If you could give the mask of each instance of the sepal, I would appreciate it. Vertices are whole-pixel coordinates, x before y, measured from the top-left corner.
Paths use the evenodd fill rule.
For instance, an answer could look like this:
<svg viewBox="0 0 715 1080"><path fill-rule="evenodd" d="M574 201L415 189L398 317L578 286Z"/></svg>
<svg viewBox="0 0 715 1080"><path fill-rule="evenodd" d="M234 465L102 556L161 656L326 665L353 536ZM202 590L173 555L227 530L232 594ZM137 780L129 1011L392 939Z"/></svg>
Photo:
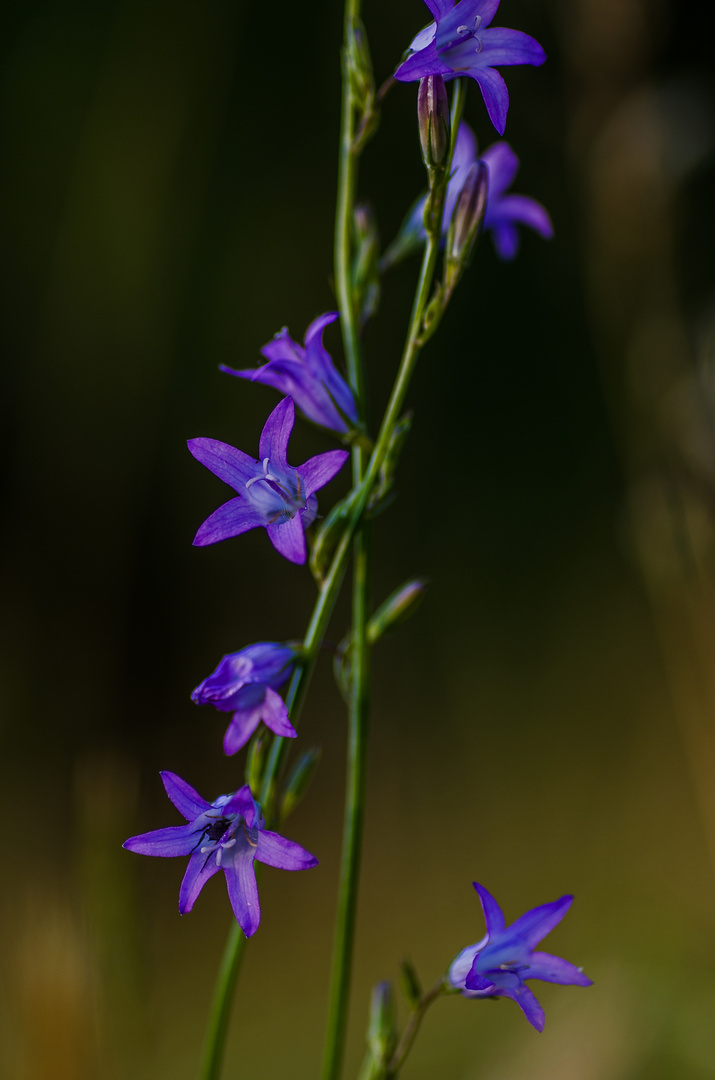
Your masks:
<svg viewBox="0 0 715 1080"><path fill-rule="evenodd" d="M404 960L401 965L400 970L400 985L404 996L411 1011L414 1011L420 1003L423 993L421 984L415 969L410 961Z"/></svg>
<svg viewBox="0 0 715 1080"><path fill-rule="evenodd" d="M279 820L283 823L302 800L306 793L317 768L321 754L320 748L315 747L309 749L300 755L289 775L283 793L280 809Z"/></svg>

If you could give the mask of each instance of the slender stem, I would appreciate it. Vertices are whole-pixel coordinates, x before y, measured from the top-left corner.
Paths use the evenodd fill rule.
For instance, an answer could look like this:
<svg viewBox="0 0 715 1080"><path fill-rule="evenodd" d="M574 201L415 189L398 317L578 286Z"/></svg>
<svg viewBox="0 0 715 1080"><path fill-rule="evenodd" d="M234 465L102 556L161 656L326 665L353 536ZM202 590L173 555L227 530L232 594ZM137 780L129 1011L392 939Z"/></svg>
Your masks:
<svg viewBox="0 0 715 1080"><path fill-rule="evenodd" d="M365 804L369 723L369 649L366 638L371 557L368 527L364 525L355 538L353 568L353 608L351 650L351 688L349 700L347 766L343 838L327 1029L322 1072L323 1080L336 1080L340 1073L344 1054L354 945Z"/></svg>
<svg viewBox="0 0 715 1080"><path fill-rule="evenodd" d="M218 973L206 1036L200 1075L201 1080L215 1080L220 1074L223 1052L233 994L247 939L235 920L231 927Z"/></svg>
<svg viewBox="0 0 715 1080"><path fill-rule="evenodd" d="M351 681L348 708L348 735L343 839L326 1037L322 1073L324 1080L336 1080L341 1070L347 1024L355 930L364 815L369 711L369 650L366 637L369 614L370 568L370 528L364 522L353 540L353 584L351 640ZM354 21L359 16L359 0L346 0L345 7L341 129L335 235L335 276L348 378L356 400L360 417L365 423L367 408L365 377L351 276L351 227L357 181L358 150L355 138L356 110L346 58ZM354 446L352 455L353 485L359 487L363 479L365 454L359 446Z"/></svg>
<svg viewBox="0 0 715 1080"><path fill-rule="evenodd" d="M421 999L412 1013L388 1066L387 1076L394 1077L404 1062L413 1044L427 1010L446 990L444 977L442 977Z"/></svg>
<svg viewBox="0 0 715 1080"><path fill-rule="evenodd" d="M290 683L286 701L292 724L296 725L318 652L343 579L355 534L361 522L391 439L393 429L401 411L421 346L420 336L439 251L439 235L428 235L405 346L389 402L369 461L351 507L351 512L316 601L303 644L303 662L296 668ZM211 1010L200 1075L201 1080L219 1080L230 1006L245 947L245 938L237 925L232 925L218 977ZM279 777L286 753L286 739L276 736L273 741L259 798L267 821L272 821ZM452 138L450 150L450 163L456 137L456 130L463 105L463 78L456 81L452 113ZM348 0L348 7L356 6L356 0Z"/></svg>

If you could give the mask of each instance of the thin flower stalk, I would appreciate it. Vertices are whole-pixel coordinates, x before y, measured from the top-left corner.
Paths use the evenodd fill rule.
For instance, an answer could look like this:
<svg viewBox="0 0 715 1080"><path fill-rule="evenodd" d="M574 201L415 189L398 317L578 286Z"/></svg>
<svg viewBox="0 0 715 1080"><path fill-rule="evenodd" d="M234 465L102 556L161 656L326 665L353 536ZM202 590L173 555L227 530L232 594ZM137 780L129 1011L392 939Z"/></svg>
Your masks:
<svg viewBox="0 0 715 1080"><path fill-rule="evenodd" d="M356 530L363 517L370 496L376 484L400 415L422 345L421 333L439 254L439 236L430 234L424 252L403 353L387 407L362 482L357 490L342 534L315 604L302 646L303 661L293 674L286 697L286 705L291 723L297 728L300 711L322 640L343 580ZM201 1080L219 1080L226 1034L227 1018L245 948L245 939L233 924L229 935L210 1013L208 1030L200 1076ZM287 750L285 738L274 736L259 798L267 822L273 822L277 784ZM464 102L463 80L456 80L452 109L452 142L450 148L450 160Z"/></svg>

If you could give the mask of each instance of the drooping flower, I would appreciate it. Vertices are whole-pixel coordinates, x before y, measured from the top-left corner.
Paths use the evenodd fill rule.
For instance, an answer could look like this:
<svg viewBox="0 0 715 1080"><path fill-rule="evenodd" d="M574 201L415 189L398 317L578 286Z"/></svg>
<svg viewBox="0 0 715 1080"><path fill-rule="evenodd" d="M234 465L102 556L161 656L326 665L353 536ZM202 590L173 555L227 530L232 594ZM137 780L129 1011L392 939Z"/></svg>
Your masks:
<svg viewBox="0 0 715 1080"><path fill-rule="evenodd" d="M249 739L261 720L278 736L296 737L296 732L289 720L287 708L277 691L291 675L297 659L296 651L290 645L268 642L260 642L223 657L214 672L198 685L190 697L197 704L211 704L220 711L234 711L224 739L224 752L229 755L236 753Z"/></svg>
<svg viewBox="0 0 715 1080"><path fill-rule="evenodd" d="M499 6L499 0L441 0L424 0L435 20L416 36L410 46L410 54L396 70L395 78L401 81L411 81L440 73L444 79L467 75L478 81L490 119L500 135L504 133L509 100L506 84L494 67L521 64L541 65L546 58L543 48L530 36L518 31L490 26Z"/></svg>
<svg viewBox="0 0 715 1080"><path fill-rule="evenodd" d="M319 454L298 467L289 466L286 457L288 441L294 424L294 405L291 397L286 397L276 407L266 421L259 442L260 461L227 444L208 438L189 439L188 446L193 456L237 492L237 496L221 506L200 526L194 540L195 546L206 546L260 527L266 528L270 541L279 553L292 562L302 564L306 559L305 529L315 518L317 511L316 492L337 474L349 456L347 451L338 449Z"/></svg>
<svg viewBox="0 0 715 1080"><path fill-rule="evenodd" d="M569 895L528 911L507 928L503 913L496 901L484 887L475 882L474 886L480 898L488 932L481 941L463 950L452 963L448 975L450 983L466 997L509 997L517 1002L536 1031L542 1031L544 1026L544 1012L534 994L526 985L526 980L535 979L565 985L589 986L593 982L579 968L564 959L534 950L536 945L562 920L574 898Z"/></svg>
<svg viewBox="0 0 715 1080"><path fill-rule="evenodd" d="M189 856L189 863L180 888L179 909L181 914L191 911L204 884L220 870L224 870L229 897L235 916L247 938L255 932L260 922L260 909L255 875L254 860L285 870L303 870L317 865L318 860L299 845L265 829L263 815L247 784L233 794L220 796L212 803L207 802L185 781L172 772L164 771L161 775L167 796L190 824L151 831L128 839L122 846L140 854L163 857Z"/></svg>
<svg viewBox="0 0 715 1080"><path fill-rule="evenodd" d="M517 224L526 225L548 240L553 237L553 229L548 212L539 202L527 196L505 193L510 186L519 168L519 160L508 143L501 141L490 146L480 157L489 169L489 191L483 229L491 231L497 253L503 260L510 260L516 255L519 247L519 236Z"/></svg>
<svg viewBox="0 0 715 1080"><path fill-rule="evenodd" d="M356 404L350 387L337 370L322 341L324 329L338 318L338 312L329 312L314 320L307 329L303 347L292 339L285 327L260 351L269 362L258 369L236 370L221 364L221 370L232 375L270 385L284 394L290 395L301 412L312 422L341 434L347 433L350 428L356 426L358 419Z"/></svg>
<svg viewBox="0 0 715 1080"><path fill-rule="evenodd" d="M513 181L519 166L519 159L506 141L500 141L493 144L478 158L475 136L467 124L462 122L458 131L452 163L453 167L446 194L442 230L446 235L455 206L470 169L477 160L484 162L488 168L489 180L486 210L481 229L491 231L497 254L503 260L513 259L518 252L519 240L517 224L527 225L546 239L553 237L553 228L548 212L539 202L527 196L504 193ZM427 239L423 221L425 197L420 197L410 212L397 237L386 253L383 261L386 266L397 261Z"/></svg>

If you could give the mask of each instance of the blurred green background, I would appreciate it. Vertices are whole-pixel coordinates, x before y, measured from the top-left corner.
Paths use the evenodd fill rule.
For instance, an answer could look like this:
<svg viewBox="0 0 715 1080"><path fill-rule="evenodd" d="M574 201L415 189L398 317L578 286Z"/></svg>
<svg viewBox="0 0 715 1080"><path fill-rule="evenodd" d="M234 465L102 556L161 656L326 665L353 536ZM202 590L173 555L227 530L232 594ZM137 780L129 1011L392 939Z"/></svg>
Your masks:
<svg viewBox="0 0 715 1080"><path fill-rule="evenodd" d="M701 1080L715 1072L715 682L714 678L715 328L711 43L692 6L670 0L504 0L496 21L534 34L550 56L544 68L505 71L512 97L507 136L523 161L515 189L543 200L556 223L553 244L528 234L515 264L499 265L485 239L437 338L426 348L411 396L416 425L402 464L399 501L375 523L375 601L415 572L433 580L417 618L376 651L370 794L347 1074L356 1075L370 987L410 956L428 985L483 928L472 879L494 891L508 917L573 890L577 903L546 947L582 965L597 982L588 992L538 984L548 1027L537 1037L511 1003L438 1002L404 1072L406 1080ZM261 530L206 551L191 548L194 529L227 494L185 451L185 438L204 434L253 450L275 393L220 376L217 365L253 366L260 346L285 323L298 338L312 317L334 305L330 282L338 112L341 5L142 0L12 2L4 17L2 222L5 481L2 534L2 833L0 1073L14 1080L193 1079L215 972L231 916L221 878L210 883L190 917L178 917L179 862L141 859L120 849L126 835L177 821L157 778L160 767L177 771L210 798L239 784L244 760L221 758L222 717L191 705L188 694L224 653L255 640L300 636L313 599L310 574L277 558ZM321 1056L342 808L345 714L325 660L302 718L302 741L325 749L315 784L285 830L321 858L316 872L262 877L263 921L240 978L225 1078L315 1077ZM414 126L416 85L394 88L360 176L388 242L424 181ZM413 261L392 273L365 339L376 415L395 371L417 268ZM364 1L378 80L387 77L427 14L420 0ZM327 437L302 424L292 440L292 461L331 446ZM494 139L475 85L466 110L483 147ZM343 605L330 632L338 640L347 620ZM340 356L335 327L326 342Z"/></svg>

